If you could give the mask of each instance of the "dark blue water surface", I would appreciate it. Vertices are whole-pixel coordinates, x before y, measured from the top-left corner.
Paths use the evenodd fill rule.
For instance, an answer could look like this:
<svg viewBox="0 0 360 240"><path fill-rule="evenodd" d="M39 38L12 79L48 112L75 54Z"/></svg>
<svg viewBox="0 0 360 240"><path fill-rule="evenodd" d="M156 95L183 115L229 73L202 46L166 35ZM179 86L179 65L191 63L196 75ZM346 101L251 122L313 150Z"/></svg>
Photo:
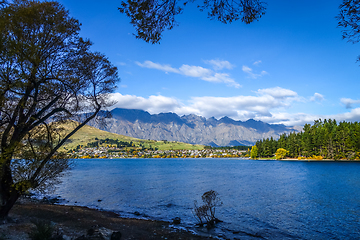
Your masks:
<svg viewBox="0 0 360 240"><path fill-rule="evenodd" d="M183 226L200 234L209 234L228 238L253 239L360 239L360 162L316 162L258 161L231 159L163 159L87 159L85 160L76 160L76 165L69 175L64 178L56 193L68 201L72 205L80 205L115 211L126 217L135 217L134 212L139 212L145 218L171 221L173 217L181 217ZM217 224L217 228L210 231L194 227L196 221L192 214L195 199L201 202L201 195L208 190L216 190L224 204L217 208L217 217L224 222Z"/></svg>

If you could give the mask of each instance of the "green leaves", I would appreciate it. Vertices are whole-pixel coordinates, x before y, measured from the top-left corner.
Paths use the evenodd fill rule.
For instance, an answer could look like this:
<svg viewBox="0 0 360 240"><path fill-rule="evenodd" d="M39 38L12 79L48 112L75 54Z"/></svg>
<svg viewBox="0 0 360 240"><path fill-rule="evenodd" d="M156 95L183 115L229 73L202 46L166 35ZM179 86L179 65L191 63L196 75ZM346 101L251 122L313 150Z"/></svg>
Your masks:
<svg viewBox="0 0 360 240"><path fill-rule="evenodd" d="M259 147L258 148L259 157L266 157L279 154L280 157L282 152L275 152L275 150L269 150L275 148L290 150L285 155L294 158L302 157L309 158L315 156L320 156L325 159L333 159L337 160L341 159L354 160L360 160L357 153L360 152L360 126L360 122L342 122L338 123L334 120L328 119L330 120L316 120L313 125L305 124L302 132L286 134L281 135L277 141L273 141L266 139L258 141L255 146Z"/></svg>

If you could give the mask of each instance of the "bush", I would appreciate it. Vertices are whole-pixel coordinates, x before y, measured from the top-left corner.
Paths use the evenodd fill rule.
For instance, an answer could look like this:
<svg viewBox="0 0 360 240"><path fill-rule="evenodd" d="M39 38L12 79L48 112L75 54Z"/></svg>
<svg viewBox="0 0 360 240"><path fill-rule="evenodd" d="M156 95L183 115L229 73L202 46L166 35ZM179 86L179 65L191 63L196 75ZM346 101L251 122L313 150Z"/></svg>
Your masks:
<svg viewBox="0 0 360 240"><path fill-rule="evenodd" d="M323 157L322 156L318 156L314 155L309 159L318 160L323 160Z"/></svg>
<svg viewBox="0 0 360 240"><path fill-rule="evenodd" d="M44 221L35 221L32 223L34 223L36 227L29 235L30 239L33 240L63 240L63 238L61 235L55 234L54 236L54 228L51 224L50 222Z"/></svg>
<svg viewBox="0 0 360 240"><path fill-rule="evenodd" d="M215 227L215 223L219 222L220 220L215 217L215 211L217 206L221 206L222 204L221 200L218 196L217 192L213 190L212 190L205 192L202 196L203 205L199 206L198 205L196 199L194 202L194 206L193 213L198 222L199 225L202 226L206 223L207 228L211 228Z"/></svg>

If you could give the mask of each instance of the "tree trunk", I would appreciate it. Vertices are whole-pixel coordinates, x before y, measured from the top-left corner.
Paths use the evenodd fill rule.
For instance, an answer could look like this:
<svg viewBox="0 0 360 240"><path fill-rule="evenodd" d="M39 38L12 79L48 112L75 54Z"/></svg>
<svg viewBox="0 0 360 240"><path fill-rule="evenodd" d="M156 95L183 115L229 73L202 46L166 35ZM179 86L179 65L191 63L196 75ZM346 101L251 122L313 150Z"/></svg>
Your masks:
<svg viewBox="0 0 360 240"><path fill-rule="evenodd" d="M10 210L13 206L20 195L19 191L16 190L13 185L13 180L10 166L5 162L9 162L10 161L3 160L4 163L0 166L0 221L5 221L8 216Z"/></svg>
<svg viewBox="0 0 360 240"><path fill-rule="evenodd" d="M0 206L0 223L2 222L6 222L8 219L8 215L10 211L16 202L17 200L20 196L17 191L12 193L11 193L9 198L7 199L1 199L4 203L4 204ZM2 194L1 192L0 194Z"/></svg>

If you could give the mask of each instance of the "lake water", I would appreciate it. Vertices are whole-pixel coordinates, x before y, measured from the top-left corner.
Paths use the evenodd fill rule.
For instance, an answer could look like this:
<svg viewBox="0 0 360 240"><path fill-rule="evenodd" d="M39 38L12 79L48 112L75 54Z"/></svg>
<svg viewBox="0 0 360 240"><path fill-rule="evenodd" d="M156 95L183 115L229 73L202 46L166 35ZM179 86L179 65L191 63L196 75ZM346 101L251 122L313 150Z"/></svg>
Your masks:
<svg viewBox="0 0 360 240"><path fill-rule="evenodd" d="M57 190L56 194L69 201L67 204L93 207L117 212L124 217L136 217L169 221L176 216L182 219L182 226L193 230L199 234L209 234L228 238L257 239L360 239L360 163L354 162L298 162L276 161L257 161L232 159L97 159L75 160L76 165ZM201 195L208 190L216 190L224 205L217 208L216 216L222 221L213 231L194 227L196 221L192 214L195 199L201 202ZM142 216L135 216L133 212L139 212Z"/></svg>

